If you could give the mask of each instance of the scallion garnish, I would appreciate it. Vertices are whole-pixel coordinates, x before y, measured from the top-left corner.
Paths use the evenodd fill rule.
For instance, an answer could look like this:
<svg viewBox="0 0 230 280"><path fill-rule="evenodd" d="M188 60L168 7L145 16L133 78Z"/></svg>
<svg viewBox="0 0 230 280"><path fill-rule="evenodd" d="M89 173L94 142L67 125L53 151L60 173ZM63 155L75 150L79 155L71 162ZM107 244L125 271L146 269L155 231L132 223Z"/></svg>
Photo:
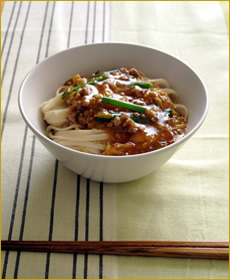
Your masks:
<svg viewBox="0 0 230 280"><path fill-rule="evenodd" d="M117 115L119 114L114 114L108 117L106 116L95 116L95 120L101 122L108 122L112 120L117 117L120 117L121 115L122 114Z"/></svg>
<svg viewBox="0 0 230 280"><path fill-rule="evenodd" d="M93 79L95 77L98 77L102 75L107 75L111 73L119 71L121 69L115 69L113 70L106 71L104 72L100 72L93 75Z"/></svg>
<svg viewBox="0 0 230 280"><path fill-rule="evenodd" d="M121 117L123 115L121 114L114 114L110 116L95 116L95 120L101 122L109 122L117 117ZM137 117L133 115L130 115L130 119L131 119L135 122L141 124L149 124L151 123L151 119L147 117Z"/></svg>
<svg viewBox="0 0 230 280"><path fill-rule="evenodd" d="M149 88L153 87L153 84L151 83L140 82L136 81L137 82L130 83L130 85L134 85L135 86L136 85L143 88Z"/></svg>
<svg viewBox="0 0 230 280"><path fill-rule="evenodd" d="M134 111L142 113L145 113L146 108L145 107L130 103L115 99L103 96L102 101L104 103L110 104L116 106L128 109Z"/></svg>
<svg viewBox="0 0 230 280"><path fill-rule="evenodd" d="M86 85L92 85L96 82L105 80L106 79L108 78L106 77L101 77L97 79L93 79L88 82L77 86L73 88L73 91L77 91L80 87L81 88Z"/></svg>
<svg viewBox="0 0 230 280"><path fill-rule="evenodd" d="M92 85L96 82L102 81L108 78L109 77L101 77L99 78L90 80L89 82L79 85L73 88L72 91L64 91L64 93L62 95L62 99L66 98L64 97L69 97L75 95L76 91L86 85Z"/></svg>
<svg viewBox="0 0 230 280"><path fill-rule="evenodd" d="M63 99L71 94L71 92L67 90L65 90L62 95L62 99Z"/></svg>
<svg viewBox="0 0 230 280"><path fill-rule="evenodd" d="M130 116L130 117L134 122L142 124L150 124L151 123L151 119L147 117L140 117Z"/></svg>
<svg viewBox="0 0 230 280"><path fill-rule="evenodd" d="M167 109L166 111L169 116L169 117L173 117L173 110L171 109Z"/></svg>
<svg viewBox="0 0 230 280"><path fill-rule="evenodd" d="M76 91L86 85L92 85L96 82L102 81L109 78L108 75L108 74L119 71L119 69L113 69L115 70L111 70L103 72L98 73L93 75L91 80L88 82L77 86L73 88L72 89L71 91L67 90L62 94L62 99L66 98L67 97L74 96L76 93ZM150 88L154 85L151 83L142 82L134 81L136 82L132 82L128 85L133 86L139 86L143 88ZM137 111L136 109L133 111ZM138 107L140 107L139 105ZM125 108L124 106L123 108Z"/></svg>

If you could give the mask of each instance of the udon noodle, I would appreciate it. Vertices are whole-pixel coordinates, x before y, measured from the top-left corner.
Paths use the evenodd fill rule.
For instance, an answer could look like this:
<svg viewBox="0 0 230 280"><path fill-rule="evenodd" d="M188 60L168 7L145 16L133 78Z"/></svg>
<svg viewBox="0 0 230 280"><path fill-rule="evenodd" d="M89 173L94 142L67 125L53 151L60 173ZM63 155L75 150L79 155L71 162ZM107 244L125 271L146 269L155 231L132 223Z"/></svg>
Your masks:
<svg viewBox="0 0 230 280"><path fill-rule="evenodd" d="M134 68L121 68L114 70L94 73L91 77L82 77L78 74L64 83L61 87L57 89L55 97L45 102L41 105L41 109L43 118L47 124L46 130L48 137L57 143L72 149L94 154L111 155L130 155L144 153L156 150L171 144L177 141L185 135L187 127L188 111L184 105L178 103L179 96L175 90L170 87L168 82L164 79L151 79L146 77L140 72Z"/></svg>

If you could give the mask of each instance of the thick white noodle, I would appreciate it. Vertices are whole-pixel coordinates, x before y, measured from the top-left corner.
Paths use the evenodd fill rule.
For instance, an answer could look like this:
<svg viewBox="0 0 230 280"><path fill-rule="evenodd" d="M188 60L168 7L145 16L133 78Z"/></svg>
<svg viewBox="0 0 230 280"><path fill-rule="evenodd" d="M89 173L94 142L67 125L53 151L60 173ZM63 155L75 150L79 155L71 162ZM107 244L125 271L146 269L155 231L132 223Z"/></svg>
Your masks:
<svg viewBox="0 0 230 280"><path fill-rule="evenodd" d="M70 148L73 149L86 152L99 154L100 153L105 150L106 145L103 142L108 139L108 134L107 134L102 130L90 129L92 130L81 130L78 125L73 125L66 127L62 128L53 126L48 126L46 131L50 139L51 139L57 143Z"/></svg>
<svg viewBox="0 0 230 280"><path fill-rule="evenodd" d="M90 133L86 134L84 132L86 131L79 129L76 131L77 130L63 131L56 131L54 135L50 134L52 133L49 134L51 138L59 140L63 140L67 139L70 141L82 142L87 141L101 141L106 140L108 139L108 135L102 131L99 133L94 129L95 130L90 130ZM53 131L55 130L54 128Z"/></svg>
<svg viewBox="0 0 230 280"><path fill-rule="evenodd" d="M61 95L58 95L54 97L47 101L43 103L42 102L41 109L43 113L43 114L52 109L53 109L58 106L64 106L65 104L63 100L62 99Z"/></svg>
<svg viewBox="0 0 230 280"><path fill-rule="evenodd" d="M170 88L168 81L164 79L158 78L160 79L152 79L148 80L152 83L153 83L154 86L158 85L160 88Z"/></svg>
<svg viewBox="0 0 230 280"><path fill-rule="evenodd" d="M66 104L64 100L62 100L63 86L56 90L56 96L45 102L41 106L41 110L43 114L43 118L49 125L46 130L48 137L57 143L76 150L80 150L86 152L94 153L98 154L105 149L106 145L104 143L100 143L108 139L108 135L104 131L95 129L89 130L81 130L78 125L74 125L68 126L66 116L69 110L69 108Z"/></svg>
<svg viewBox="0 0 230 280"><path fill-rule="evenodd" d="M106 145L104 144L97 143L91 142L85 142L85 140L82 144L81 142L65 140L66 141L55 141L58 143L64 146L69 147L77 147L75 146L86 148L91 148L100 150L104 150Z"/></svg>
<svg viewBox="0 0 230 280"><path fill-rule="evenodd" d="M45 112L44 116L44 120L51 125L56 126L61 126L65 124L66 122L66 116L69 110L69 108L66 108L62 109L58 109L52 110Z"/></svg>
<svg viewBox="0 0 230 280"><path fill-rule="evenodd" d="M56 97L58 95L62 95L63 94L63 90L67 87L66 86L62 86L58 88L56 92Z"/></svg>
<svg viewBox="0 0 230 280"><path fill-rule="evenodd" d="M49 125L46 130L47 133L49 133L53 130L60 131L67 131L73 129L77 129L80 127L78 126L80 125L75 124L65 127L61 128Z"/></svg>
<svg viewBox="0 0 230 280"><path fill-rule="evenodd" d="M66 104L64 100L63 102L61 95L59 94L58 93L55 97L45 102L41 105L41 108L43 115L44 120L49 124L56 126L61 126L65 124L67 122L66 118L67 112L68 114L69 109Z"/></svg>
<svg viewBox="0 0 230 280"><path fill-rule="evenodd" d="M188 120L188 110L186 106L182 104L174 104L177 110L185 119L186 120Z"/></svg>
<svg viewBox="0 0 230 280"><path fill-rule="evenodd" d="M171 99L173 103L176 103L178 101L179 97L178 93L173 89L169 88L163 88L162 90L168 93L169 98Z"/></svg>

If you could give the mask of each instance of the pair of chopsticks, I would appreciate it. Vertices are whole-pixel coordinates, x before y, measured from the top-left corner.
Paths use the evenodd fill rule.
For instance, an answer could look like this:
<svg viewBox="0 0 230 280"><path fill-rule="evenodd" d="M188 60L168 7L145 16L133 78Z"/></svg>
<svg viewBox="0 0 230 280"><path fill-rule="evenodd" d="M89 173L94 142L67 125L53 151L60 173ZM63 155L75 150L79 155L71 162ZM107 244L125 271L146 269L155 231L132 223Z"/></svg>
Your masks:
<svg viewBox="0 0 230 280"><path fill-rule="evenodd" d="M135 256L169 257L184 258L214 259L229 259L229 242L220 242L210 241L206 242L198 241L1 241L1 250L5 250L39 252L71 253L86 254L101 254L112 255Z"/></svg>

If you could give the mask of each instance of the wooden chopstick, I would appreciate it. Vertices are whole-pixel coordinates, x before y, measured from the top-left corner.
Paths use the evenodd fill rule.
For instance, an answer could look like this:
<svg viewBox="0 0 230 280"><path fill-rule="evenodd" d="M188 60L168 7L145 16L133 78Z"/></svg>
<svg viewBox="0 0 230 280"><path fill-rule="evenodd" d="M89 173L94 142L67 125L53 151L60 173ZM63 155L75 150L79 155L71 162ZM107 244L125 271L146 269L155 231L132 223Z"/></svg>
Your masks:
<svg viewBox="0 0 230 280"><path fill-rule="evenodd" d="M214 259L229 259L229 242L222 242L210 241L206 242L200 241L127 241L9 241L3 240L1 243L1 250L5 250L39 252L73 253L86 254L100 254L115 255L138 256L168 257L185 258Z"/></svg>

